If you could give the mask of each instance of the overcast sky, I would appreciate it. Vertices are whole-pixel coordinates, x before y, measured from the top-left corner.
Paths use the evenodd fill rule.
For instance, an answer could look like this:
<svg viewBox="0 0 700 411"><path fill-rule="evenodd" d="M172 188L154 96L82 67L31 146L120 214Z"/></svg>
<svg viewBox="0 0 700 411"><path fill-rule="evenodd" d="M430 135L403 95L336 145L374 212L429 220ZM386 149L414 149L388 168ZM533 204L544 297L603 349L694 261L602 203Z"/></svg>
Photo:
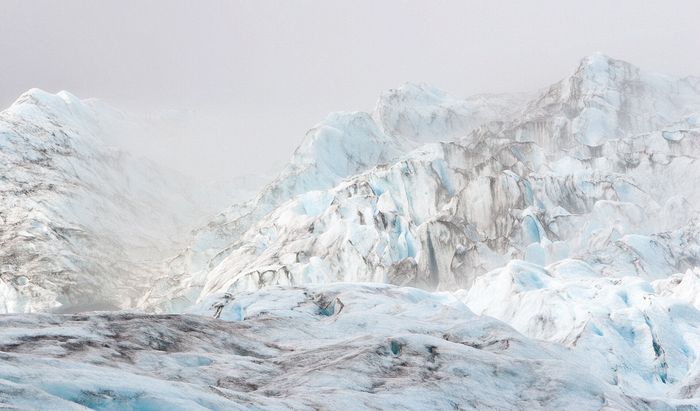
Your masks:
<svg viewBox="0 0 700 411"><path fill-rule="evenodd" d="M147 141L125 137L122 145L190 174L209 176L255 172L286 160L309 128L330 112L340 110L371 110L379 93L407 81L431 83L459 97L482 92L528 91L546 86L572 71L581 57L599 51L649 69L679 75L700 74L700 1L624 1L597 0L575 1L282 1L51 1L1 0L0 11L0 105L7 106L22 92L34 86L53 92L65 89L81 97L99 97L120 106L143 111L170 108L194 110L203 131L151 136Z"/></svg>

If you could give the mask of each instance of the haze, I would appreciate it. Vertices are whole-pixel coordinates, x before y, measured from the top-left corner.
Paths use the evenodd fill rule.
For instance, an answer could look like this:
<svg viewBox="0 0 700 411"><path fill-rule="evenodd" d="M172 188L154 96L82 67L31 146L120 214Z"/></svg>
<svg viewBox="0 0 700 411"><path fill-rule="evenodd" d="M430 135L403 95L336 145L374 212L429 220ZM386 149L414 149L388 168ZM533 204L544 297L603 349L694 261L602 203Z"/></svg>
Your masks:
<svg viewBox="0 0 700 411"><path fill-rule="evenodd" d="M700 74L700 24L700 3L693 1L596 1L470 2L388 1L232 1L228 2L136 1L19 1L0 2L0 103L5 108L22 92L34 86L53 92L66 89L82 98L95 97L135 112L189 113L188 125L179 132L163 132L148 136L126 136L114 143L188 174L206 179L266 171L283 164L311 126L323 119L328 112L339 110L371 110L379 93L407 81L431 83L459 97L484 92L530 91L548 85L569 73L581 57L599 51L649 69L677 75Z"/></svg>

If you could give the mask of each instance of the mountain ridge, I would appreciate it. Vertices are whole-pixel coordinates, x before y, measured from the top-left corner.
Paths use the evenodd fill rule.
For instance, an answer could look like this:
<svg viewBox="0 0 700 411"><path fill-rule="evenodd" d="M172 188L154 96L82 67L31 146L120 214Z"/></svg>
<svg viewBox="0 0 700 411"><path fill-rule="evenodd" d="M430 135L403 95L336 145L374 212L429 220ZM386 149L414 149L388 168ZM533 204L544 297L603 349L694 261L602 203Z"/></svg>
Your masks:
<svg viewBox="0 0 700 411"><path fill-rule="evenodd" d="M684 410L700 408L700 208L700 166L700 90L696 79L651 74L630 64L599 54L584 58L568 76L528 99L521 95L459 99L425 85L406 85L382 94L373 113L343 112L331 114L308 132L286 168L250 201L230 206L193 232L187 244L156 265L127 258L127 242L109 233L168 202L168 192L143 180L151 171L88 141L98 133L77 100L67 93L54 96L32 91L13 110L0 112L0 254L0 301L0 309L14 312L67 310L137 308L133 311L73 314L9 314L0 316L0 402L16 407L101 408L235 409L400 408L552 408ZM120 305L106 307L78 297L106 294ZM150 197L137 204L132 180L141 181ZM41 112L41 104L58 104L52 113ZM63 288L79 295L66 303ZM114 175L129 167L132 179ZM152 219L145 222L156 227L168 221Z"/></svg>
<svg viewBox="0 0 700 411"><path fill-rule="evenodd" d="M426 85L406 85L381 95L372 118L406 149L391 163L370 168L369 163L361 174L332 181L339 185L328 191L333 182L308 187L322 192L281 196L274 204L289 204L277 212L286 222L312 217L312 227L329 227L330 222L319 223L321 210L329 210L344 197L364 199L361 207L372 211L355 222L347 210L333 220L346 227L335 241L346 250L357 249L358 235L384 239L372 245L362 245L359 257L365 262L337 262L328 274L314 274L309 278L340 280L396 281L400 284L422 284L430 289L437 286L441 274L446 282L440 289L469 286L474 277L516 258L537 259L543 263L558 255L568 255L570 249L597 249L554 239L562 235L559 225L581 213L601 215L593 206L610 211L607 200L621 201L628 212L630 194L647 203L651 185L640 191L626 174L631 166L645 179L658 180L645 168L675 160L671 167L693 171L692 162L698 151L694 137L692 112L700 107L700 92L692 85L668 76L649 74L629 64L598 53L583 59L571 75L545 89L510 119L488 121L464 135L456 132L453 143L403 144L415 137L415 127L406 127L410 135L403 135L389 124L397 119L415 123L436 127L435 135L454 125L449 116L425 113L445 113L460 101ZM297 246L305 250L304 262L285 263L281 254L265 262L259 260L270 246L286 248L278 241L293 242L296 236L309 237L303 223L288 231L282 221L263 227L245 224L222 244L207 265L199 267L196 282L184 288L214 290L202 284L205 275L230 279L251 269L259 279L246 284L268 284L263 278L267 274L273 282L296 275L301 278L308 274L291 274L289 266L307 266L312 272L329 270L314 254L326 255L328 244L309 254L309 244ZM673 91L659 101L684 97L669 112L648 123L609 128L601 141L579 138L593 133L587 123L590 101L614 117L624 107L640 117L647 114L649 93ZM643 102L634 107L604 105L621 101L607 94L621 90L642 90ZM381 234L386 228L369 229L366 222L379 219L386 225L386 215L394 215L397 234ZM373 267L358 277L337 274L341 268L365 266ZM385 102L398 100L398 114L382 119ZM433 251L437 243L454 251L440 258ZM428 186L428 204L405 193L420 193ZM307 154L307 163L326 162L324 154ZM645 159L637 147L654 149L654 155ZM395 250L394 257L382 257L379 248ZM274 206L256 214L257 221L270 212L274 213ZM568 133L561 141L541 135ZM404 102L418 101L420 110L411 110ZM653 78L651 86L626 87ZM367 261L367 246L379 253ZM559 111L577 115L573 120L558 115ZM520 216L508 215L513 207L522 210ZM680 145L691 157L678 157ZM310 202L321 209L309 215ZM450 274L454 263L463 274ZM407 186L387 195L387 188ZM540 131L532 126L545 119ZM529 244L526 236L542 239ZM237 261L227 270L225 261ZM471 265L474 274L463 273ZM365 234L351 234L356 228ZM308 146L302 144L295 155ZM674 193L658 193L672 198ZM567 125L554 127L555 121ZM471 205L469 198L480 199ZM545 199L549 204L534 204ZM606 162L605 157L620 160ZM343 254L337 249L331 255ZM481 193L491 193L488 199Z"/></svg>

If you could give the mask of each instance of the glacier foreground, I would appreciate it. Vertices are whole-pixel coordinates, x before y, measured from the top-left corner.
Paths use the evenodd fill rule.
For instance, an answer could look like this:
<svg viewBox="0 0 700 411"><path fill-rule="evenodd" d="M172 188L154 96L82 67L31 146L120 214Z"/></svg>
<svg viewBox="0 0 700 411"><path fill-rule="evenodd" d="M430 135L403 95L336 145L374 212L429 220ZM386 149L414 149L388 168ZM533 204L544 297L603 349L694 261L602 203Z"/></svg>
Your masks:
<svg viewBox="0 0 700 411"><path fill-rule="evenodd" d="M334 112L308 132L286 168L251 200L229 206L187 235L202 212L190 194L159 169L111 150L98 141L101 110L64 92L54 96L33 89L0 116L0 147L3 157L0 295L0 367L0 404L19 409L300 409L700 409L700 165L700 77L678 78L645 71L628 63L598 54L584 58L569 76L536 93L455 98L428 85L408 84L382 94L373 112ZM117 308L125 311L64 314L91 309Z"/></svg>
<svg viewBox="0 0 700 411"><path fill-rule="evenodd" d="M288 288L272 287L259 291L238 294L233 301L195 315L147 315L127 312L62 315L7 315L0 318L0 397L9 407L44 409L161 409L176 410L219 409L444 409L668 409L698 406L697 400L640 397L625 392L613 380L614 370L596 370L602 363L591 363L590 352L527 338L500 321L473 314L464 303L448 293L434 294L416 289L374 284L340 284ZM631 368L618 371L625 376L644 371L645 364L629 364ZM611 336L611 341L627 344L620 336ZM221 319L210 318L215 312Z"/></svg>

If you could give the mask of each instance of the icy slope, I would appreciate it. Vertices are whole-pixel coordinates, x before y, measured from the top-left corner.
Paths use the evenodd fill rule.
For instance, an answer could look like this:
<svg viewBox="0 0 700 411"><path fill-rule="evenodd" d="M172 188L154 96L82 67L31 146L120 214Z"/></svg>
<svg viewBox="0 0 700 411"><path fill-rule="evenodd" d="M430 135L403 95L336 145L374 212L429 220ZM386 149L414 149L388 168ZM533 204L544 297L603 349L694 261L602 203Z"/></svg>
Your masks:
<svg viewBox="0 0 700 411"><path fill-rule="evenodd" d="M307 132L303 141L279 176L261 190L253 200L242 204L234 204L219 214L206 225L194 230L190 245L169 262L167 272L144 299L146 305L165 304L168 310L182 308L178 298L171 293L172 288L182 289L187 296L182 300L186 306L201 290L201 276L207 273L214 265L231 251L231 245L254 224L288 200L300 194L314 190L331 188L346 178L380 164L391 162L413 146L405 139L388 137L376 124L369 114L360 112L341 112L330 114L326 119Z"/></svg>
<svg viewBox="0 0 700 411"><path fill-rule="evenodd" d="M549 87L545 92L528 104L522 115L511 121L504 121L498 128L498 135L519 141L532 141L550 151L593 148L601 146L605 141L657 130L690 115L700 111L698 96L700 92L700 77L677 78L645 71L629 63L600 54L596 54L583 59L573 74ZM477 134L492 134L496 124Z"/></svg>
<svg viewBox="0 0 700 411"><path fill-rule="evenodd" d="M152 316L140 314L20 315L0 317L3 332L0 339L0 402L13 407L33 409L168 409L172 410L275 409L563 409L567 408L632 410L649 408L672 409L679 405L698 406L697 399L660 399L625 395L619 387L590 373L588 359L560 345L530 340L499 321L475 315L450 295L434 295L415 289L376 285L339 285L285 289L275 288L237 295L234 300L210 308L202 305L202 313L220 315L222 320L189 315Z"/></svg>
<svg viewBox="0 0 700 411"><path fill-rule="evenodd" d="M429 85L407 83L398 88L382 93L376 105L373 115L377 122L388 135L399 136L422 143L440 141L449 141L466 136L475 129L492 121L506 121L522 110L532 95L527 93L511 94L483 94L464 99L455 98L443 91Z"/></svg>
<svg viewBox="0 0 700 411"><path fill-rule="evenodd" d="M454 289L470 286L474 278L515 258L523 258L542 265L572 257L582 258L607 276L639 275L648 279L661 278L694 266L700 258L700 232L696 223L698 195L693 183L700 177L700 168L696 166L700 133L688 129L680 141L668 140L669 131L607 142L600 150L606 156L590 161L565 157L547 165L545 153L534 144L498 140L469 147L451 143L430 146L389 167L378 168L345 181L332 190L308 192L289 201L250 228L206 276L202 295L218 291L249 289L266 285L334 281L376 281L415 285L430 289Z"/></svg>
<svg viewBox="0 0 700 411"><path fill-rule="evenodd" d="M585 58L572 74L524 104L516 97L459 100L426 86L408 85L383 95L374 113L335 113L311 130L285 170L251 202L231 207L196 232L192 243L168 263L164 274L153 287L144 285L140 308L189 314L156 316L135 313L2 316L0 324L0 400L19 407L36 407L36 398L55 407L209 409L248 408L523 409L699 409L700 298L700 189L700 92L697 78L679 79L647 72L603 55ZM19 208L53 213L45 221L78 224L95 220L95 214L75 213L75 220L64 218L56 204L74 198L87 177L68 179L72 174L52 164L67 156L72 168L99 167L52 148L56 153L38 166L23 155L14 160L49 182L54 174L68 195L38 195L16 183L6 201L37 201ZM62 283L76 292L119 294L119 288L89 270L78 269L80 282ZM118 225L103 223L98 232L80 228L97 258L110 263L123 248L118 241L103 254L101 232L122 232ZM67 261L87 264L80 253L65 245L77 241L70 232L57 239L8 242L29 248L66 249ZM6 133L8 142L30 141L4 153L25 153L52 125L40 122L39 131ZM4 273L0 291L18 301L14 294L31 282ZM91 189L78 204L89 210L118 196ZM70 145L91 133L91 122L81 115L75 126L65 120L54 127L79 129ZM88 158L100 165L110 151L80 143ZM357 284L368 281L417 286L437 293L387 285ZM9 233L19 239L40 223L34 222ZM100 177L100 182L115 188L121 183ZM19 121L20 131L33 122Z"/></svg>
<svg viewBox="0 0 700 411"><path fill-rule="evenodd" d="M584 259L606 276L640 275L646 278L660 278L692 267L698 259L697 205L700 195L694 184L700 176L700 131L696 111L700 106L697 78L677 79L643 71L627 63L596 54L583 60L575 72L528 103L525 111L506 122L496 122L480 127L459 141L425 145L398 158L393 164L356 168L359 173L328 189L317 183L266 200L264 195L280 189L275 183L264 190L253 208L261 218L240 225L241 218L222 216L219 226L233 225L238 230L218 237L217 248L225 250L209 258L201 258L195 269L185 266L170 292L165 286L153 300L187 305L212 292L255 288L270 284L290 284L333 281L374 281L409 284L431 289L468 288L476 277L519 257L542 265L573 257ZM439 113L441 108L455 104L450 96L415 86L407 86L382 98L378 117L391 120L389 107L392 100L401 119L438 133L445 132L445 117L424 115L424 103ZM289 168L315 163L314 181L343 174L323 171L330 153L304 143ZM344 123L347 136L367 130L354 123Z"/></svg>
<svg viewBox="0 0 700 411"><path fill-rule="evenodd" d="M613 278L600 276L589 266L578 260L565 260L546 268L517 261L477 279L470 290L462 293L463 299L475 312L501 319L532 338L559 343L588 358L592 373L628 392L644 396L681 397L687 398L696 397L700 373L698 366L698 355L700 348L700 314L695 293L700 281L700 273L697 269L665 279L648 282L638 277Z"/></svg>
<svg viewBox="0 0 700 411"><path fill-rule="evenodd" d="M380 165L391 163L426 141L437 140L450 140L468 135L472 130L490 121L508 119L525 105L527 94L497 95L480 95L462 100L450 96L443 91L427 85L414 85L410 83L381 95L373 113L353 112L342 112L332 113L308 132L287 166L275 180L261 191L255 200L242 205L236 204L221 213L206 226L197 230L192 246L179 257L176 270L199 271L204 263L221 253L227 254L226 248L248 229L252 223L262 218L281 204L297 195L314 190L331 188L346 178Z"/></svg>
<svg viewBox="0 0 700 411"><path fill-rule="evenodd" d="M145 299L146 306L164 303L168 310L190 304L200 291L206 274L233 251L243 235L256 223L290 199L311 191L331 189L345 179L371 169L393 163L427 140L450 140L464 136L482 124L497 119L509 118L524 106L528 94L496 95L479 95L463 100L457 99L442 91L426 85L406 84L398 89L382 94L373 113L347 112L332 113L322 122L310 130L287 166L277 178L260 192L255 200L244 204L235 204L218 215L205 226L196 231L189 247L171 261L169 272ZM178 288L177 297L173 298L172 288Z"/></svg>
<svg viewBox="0 0 700 411"><path fill-rule="evenodd" d="M0 312L67 310L91 307L128 307L148 287L147 274L154 264L181 246L180 242L202 211L196 201L189 197L187 186L178 176L174 177L145 160L135 158L105 145L100 137L107 131L101 120L115 117L115 113L94 102L80 100L64 91L55 95L34 89L22 95L10 108L0 112L0 286Z"/></svg>

